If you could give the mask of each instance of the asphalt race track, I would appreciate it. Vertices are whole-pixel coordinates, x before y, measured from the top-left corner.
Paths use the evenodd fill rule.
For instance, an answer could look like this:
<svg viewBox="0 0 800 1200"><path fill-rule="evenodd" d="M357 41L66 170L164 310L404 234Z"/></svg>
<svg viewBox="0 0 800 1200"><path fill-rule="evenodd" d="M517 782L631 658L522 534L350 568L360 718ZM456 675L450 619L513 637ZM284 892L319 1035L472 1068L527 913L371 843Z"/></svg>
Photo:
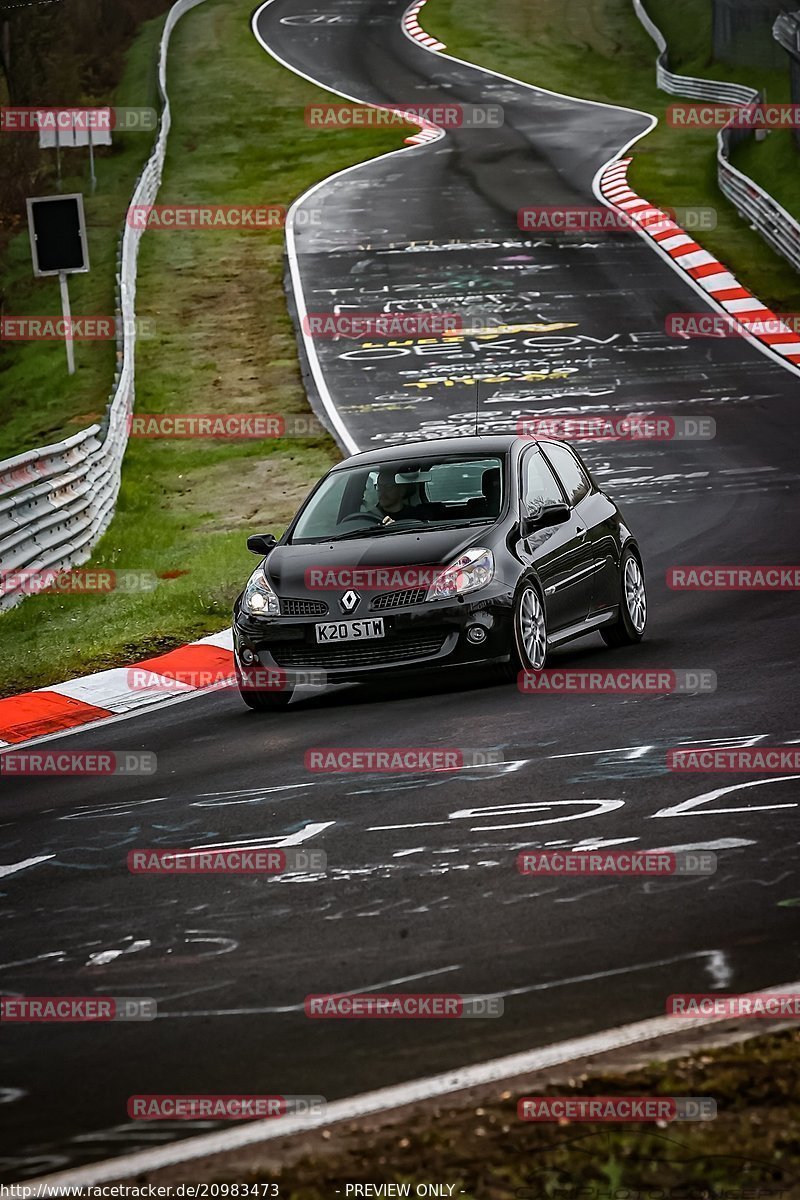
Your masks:
<svg viewBox="0 0 800 1200"><path fill-rule="evenodd" d="M664 573L675 564L789 564L796 554L798 377L741 339L676 341L663 334L667 313L703 308L701 299L636 235L532 238L517 228L516 211L526 204L596 204L591 185L598 168L650 125L646 115L555 97L432 54L408 40L398 24L404 7L387 0L326 0L325 11L348 17L336 26L284 22L314 8L310 0L274 0L255 18L259 37L282 60L328 87L365 101L502 103L506 122L499 131L452 129L444 139L360 166L315 190L296 209L297 268L307 311L325 311L335 299L368 310L389 298L492 314L504 324L536 323L560 329L471 338L445 353L358 354L359 343L318 342L312 401L335 397L346 440L358 447L466 426L473 401L472 373L514 376L481 392L496 428L526 413L634 411L715 418L713 441L586 445L585 454L602 485L621 502L644 550L650 601L649 633L641 647L608 651L597 636L554 653L551 666L710 668L719 677L716 693L643 697L530 695L474 677L406 688L345 689L303 700L283 715L253 715L230 692L218 692L51 741L50 746L156 751L159 771L151 778L3 781L0 980L4 993L154 997L160 1009L156 1021L90 1026L23 1025L3 1031L1 1178L19 1180L197 1133L204 1123L129 1122L125 1103L131 1093L291 1093L336 1098L662 1013L670 992L742 991L798 978L797 909L780 903L800 896L796 846L797 777L670 773L665 751L682 744L786 745L800 740L792 705L798 621L791 593L672 592ZM667 880L530 878L516 872L516 852L541 846L708 847L720 856L716 876ZM130 848L298 844L326 851L325 877L133 877L125 869ZM306 994L365 990L500 994L506 1013L500 1020L310 1022L302 1009ZM332 746L471 747L502 752L504 762L430 775L313 774L303 764L307 748ZM52 1083L72 1079L69 1097ZM300 224L308 205L321 215Z"/></svg>

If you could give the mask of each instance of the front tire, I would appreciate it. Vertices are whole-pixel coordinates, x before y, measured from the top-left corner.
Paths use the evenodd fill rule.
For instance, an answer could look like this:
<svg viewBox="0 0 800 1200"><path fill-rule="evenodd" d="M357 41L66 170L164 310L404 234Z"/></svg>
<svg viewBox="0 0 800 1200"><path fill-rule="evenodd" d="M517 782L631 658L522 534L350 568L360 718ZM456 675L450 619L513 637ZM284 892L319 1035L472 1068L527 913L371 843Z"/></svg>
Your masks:
<svg viewBox="0 0 800 1200"><path fill-rule="evenodd" d="M293 695L293 689L287 691L273 692L240 689L240 694L243 701L250 709L260 712L268 712L283 711L288 707Z"/></svg>
<svg viewBox="0 0 800 1200"><path fill-rule="evenodd" d="M631 549L626 549L623 554L620 566L620 589L619 614L617 621L600 629L600 633L607 645L611 647L618 647L637 643L641 641L645 631L647 619L647 602L643 569L637 556Z"/></svg>
<svg viewBox="0 0 800 1200"><path fill-rule="evenodd" d="M509 662L502 667L504 679L516 681L520 672L538 671L544 668L547 657L547 630L545 609L541 595L530 581L524 583L515 601L512 621L513 625L513 640Z"/></svg>

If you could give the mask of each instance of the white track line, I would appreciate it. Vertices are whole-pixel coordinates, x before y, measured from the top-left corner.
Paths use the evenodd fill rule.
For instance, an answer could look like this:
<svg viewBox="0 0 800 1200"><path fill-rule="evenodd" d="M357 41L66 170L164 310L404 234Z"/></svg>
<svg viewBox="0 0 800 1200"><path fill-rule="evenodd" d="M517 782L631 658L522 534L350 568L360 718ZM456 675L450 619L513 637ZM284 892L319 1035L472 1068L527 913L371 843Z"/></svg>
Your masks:
<svg viewBox="0 0 800 1200"><path fill-rule="evenodd" d="M332 398L318 357L314 340L305 333L304 322L307 310L298 260L295 229L296 210L319 189L346 175L389 157L419 150L420 146L407 146L345 168L319 181L297 198L289 208L286 219L286 244L298 320L312 374L320 397L338 440L348 454L358 453L359 446L347 428ZM256 39L265 51L284 67L318 87L355 103L377 108L387 107L355 97L309 75L280 57L261 36L258 26L259 16L275 0L266 0L255 12L251 21L251 28ZM411 123L421 124L412 114L407 114ZM445 130L439 130L436 140L445 136ZM415 44L419 44L410 34L406 34Z"/></svg>
<svg viewBox="0 0 800 1200"><path fill-rule="evenodd" d="M537 1049L511 1055L374 1091L328 1104L324 1115L291 1117L255 1122L138 1152L88 1166L37 1178L34 1185L93 1185L116 1179L138 1176L170 1166L326 1127L339 1122L355 1120L475 1087L498 1083L571 1062L646 1042L678 1032L713 1026L731 1018L708 1017L685 1019L664 1016L622 1026ZM800 981L759 990L758 995L800 991ZM664 1057L666 1051L659 1047L659 1057Z"/></svg>

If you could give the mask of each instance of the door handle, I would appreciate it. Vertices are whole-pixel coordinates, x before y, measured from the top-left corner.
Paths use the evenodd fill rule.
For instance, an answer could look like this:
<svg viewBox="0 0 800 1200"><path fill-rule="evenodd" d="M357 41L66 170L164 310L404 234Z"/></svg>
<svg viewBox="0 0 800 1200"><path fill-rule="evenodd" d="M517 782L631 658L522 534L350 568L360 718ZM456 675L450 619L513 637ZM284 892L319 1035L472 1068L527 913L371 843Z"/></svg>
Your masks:
<svg viewBox="0 0 800 1200"><path fill-rule="evenodd" d="M586 528L578 526L576 531L578 536L583 537L586 535Z"/></svg>

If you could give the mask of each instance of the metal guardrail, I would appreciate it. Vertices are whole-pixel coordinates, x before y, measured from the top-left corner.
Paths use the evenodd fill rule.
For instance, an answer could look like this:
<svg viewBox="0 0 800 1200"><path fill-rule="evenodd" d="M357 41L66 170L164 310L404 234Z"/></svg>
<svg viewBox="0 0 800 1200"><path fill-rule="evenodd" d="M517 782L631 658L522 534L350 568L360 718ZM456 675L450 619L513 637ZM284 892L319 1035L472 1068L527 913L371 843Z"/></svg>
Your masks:
<svg viewBox="0 0 800 1200"><path fill-rule="evenodd" d="M773 26L773 37L784 49L795 56L800 57L800 11L784 13L778 16Z"/></svg>
<svg viewBox="0 0 800 1200"><path fill-rule="evenodd" d="M732 203L741 217L749 223L769 245L790 262L795 269L800 271L800 223L769 194L754 181L731 164L730 155L741 131L726 127L717 134L717 173L720 190ZM634 9L640 21L658 47L656 71L658 88L670 94L719 103L746 107L762 99L760 92L746 86L679 75L669 71L666 40L646 11L642 0L633 0Z"/></svg>
<svg viewBox="0 0 800 1200"><path fill-rule="evenodd" d="M0 462L0 569L5 573L62 570L85 562L111 521L120 486L121 465L128 438L129 417L134 404L135 316L136 274L138 251L143 229L125 223L121 234L117 262L117 292L118 364L112 393L102 422L54 444ZM171 33L180 18L204 0L176 0L167 16L159 48L158 83L162 111L155 146L136 183L130 206L153 204L160 184L172 115L166 88L167 56ZM22 580L0 583L0 611L11 608L28 594Z"/></svg>

